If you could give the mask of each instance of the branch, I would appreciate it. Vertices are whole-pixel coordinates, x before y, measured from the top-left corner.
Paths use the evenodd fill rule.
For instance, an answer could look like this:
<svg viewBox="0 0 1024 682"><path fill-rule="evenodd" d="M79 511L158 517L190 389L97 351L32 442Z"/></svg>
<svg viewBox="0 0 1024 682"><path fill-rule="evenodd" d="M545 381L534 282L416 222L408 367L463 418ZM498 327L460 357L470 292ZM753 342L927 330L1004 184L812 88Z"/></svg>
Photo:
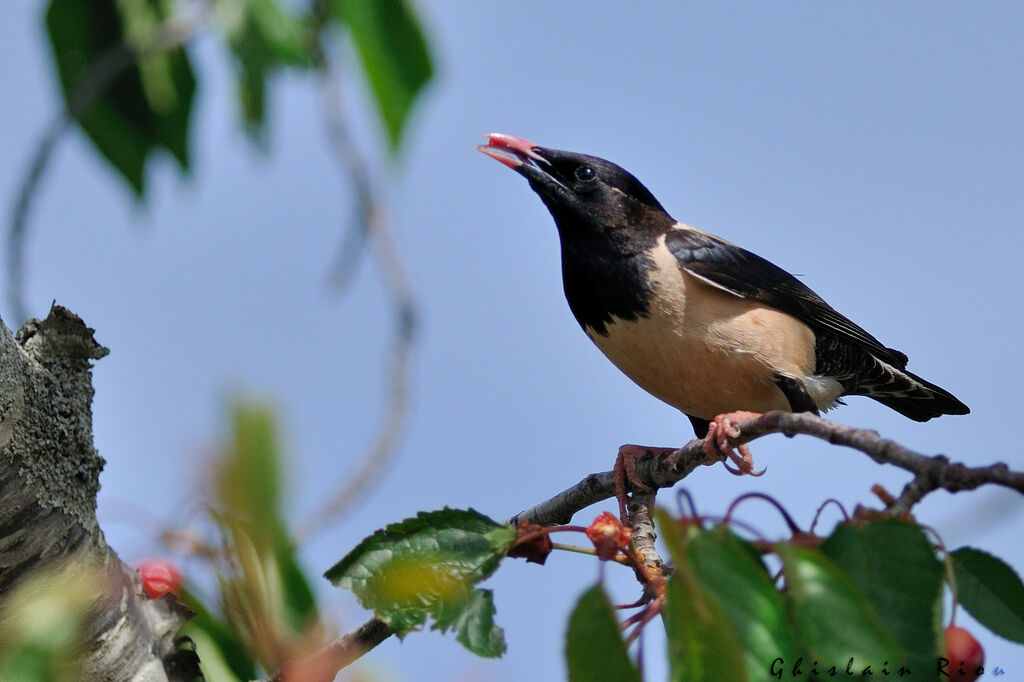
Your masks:
<svg viewBox="0 0 1024 682"><path fill-rule="evenodd" d="M645 576L641 582L646 586L650 586L652 582L663 577L663 561L656 549L655 544L657 537L653 520L653 512L656 492L634 493L630 502L626 507L627 518L629 525L633 530L632 540L634 551L640 556Z"/></svg>
<svg viewBox="0 0 1024 682"><path fill-rule="evenodd" d="M944 455L926 456L913 451L892 440L881 438L876 431L850 427L806 413L797 414L775 411L737 424L741 434L729 441L734 447L771 434L781 433L789 437L799 434L808 435L861 451L880 464L892 464L916 475L887 511L896 514L906 511L932 491L942 489L952 492L974 489L985 484L1001 485L1024 493L1024 473L1011 471L1004 463L974 468L952 462ZM640 582L650 587L659 576L663 580L662 561L654 546L656 535L650 517L656 489L671 487L699 466L715 464L705 458L702 439L694 439L677 451L641 458L637 463L637 475L653 491L632 494L626 512L634 531L633 546L645 575ZM523 519L544 526L567 524L575 513L592 504L614 496L615 486L613 472L594 473L559 494L508 519L506 523L517 524ZM309 660L324 666L315 670L325 677L305 677L301 679L330 680L336 672L394 633L375 617L356 630L337 640ZM262 682L286 682L288 671L279 671Z"/></svg>
<svg viewBox="0 0 1024 682"><path fill-rule="evenodd" d="M880 437L876 431L845 426L807 413L792 413L776 411L739 423L740 435L729 440L734 447L771 434L780 433L790 437L799 434L814 436L833 444L846 446L861 451L880 464L890 464L914 473L915 477L888 511L896 513L906 511L932 491L942 489L951 492L974 489L985 484L1002 485L1024 494L1024 472L1011 471L1005 463L973 468L951 461L944 455L928 456L915 452L894 441ZM575 513L592 504L614 496L614 482L612 471L589 475L577 484L553 497L512 517L510 523L525 519L541 525L567 524ZM702 439L695 439L674 453L640 459L637 464L637 473L640 479L652 488L668 488L687 476L698 466L712 464L705 459ZM668 463L672 456L678 458L674 467Z"/></svg>
<svg viewBox="0 0 1024 682"><path fill-rule="evenodd" d="M286 666L258 682L289 682L293 681L314 682L330 682L334 680L339 670L347 666L391 636L395 632L379 618L373 617L354 630L336 639L321 650L308 658Z"/></svg>

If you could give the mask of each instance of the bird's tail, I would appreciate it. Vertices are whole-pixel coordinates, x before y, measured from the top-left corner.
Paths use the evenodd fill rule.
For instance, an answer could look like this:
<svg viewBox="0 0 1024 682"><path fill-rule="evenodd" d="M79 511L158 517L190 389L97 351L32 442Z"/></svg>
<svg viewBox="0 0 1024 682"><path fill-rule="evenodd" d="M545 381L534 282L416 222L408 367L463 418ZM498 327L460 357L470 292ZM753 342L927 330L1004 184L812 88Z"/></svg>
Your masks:
<svg viewBox="0 0 1024 682"><path fill-rule="evenodd" d="M913 420L922 422L943 415L961 415L970 413L970 409L952 394L944 389L904 369L900 369L876 359L878 372L871 381L861 385L853 392L868 396Z"/></svg>

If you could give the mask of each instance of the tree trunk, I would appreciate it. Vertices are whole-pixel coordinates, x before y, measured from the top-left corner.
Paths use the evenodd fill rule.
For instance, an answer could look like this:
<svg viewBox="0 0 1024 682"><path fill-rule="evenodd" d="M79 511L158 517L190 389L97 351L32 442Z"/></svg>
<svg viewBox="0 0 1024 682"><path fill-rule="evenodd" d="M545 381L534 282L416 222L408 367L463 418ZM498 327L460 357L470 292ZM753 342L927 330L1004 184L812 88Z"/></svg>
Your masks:
<svg viewBox="0 0 1024 682"><path fill-rule="evenodd" d="M187 611L170 595L151 601L142 591L136 571L125 565L106 544L95 515L99 476L105 462L93 446L91 404L94 393L91 381L92 362L110 352L93 339L93 331L71 312L55 304L44 321L29 319L15 337L0 323L0 574L0 609L13 608L41 575L59 576L58 580L39 581L34 590L53 596L52 590L64 590L82 603L81 658L76 663L84 679L126 681L189 680L197 673L194 653L176 646L174 634L187 617Z"/></svg>

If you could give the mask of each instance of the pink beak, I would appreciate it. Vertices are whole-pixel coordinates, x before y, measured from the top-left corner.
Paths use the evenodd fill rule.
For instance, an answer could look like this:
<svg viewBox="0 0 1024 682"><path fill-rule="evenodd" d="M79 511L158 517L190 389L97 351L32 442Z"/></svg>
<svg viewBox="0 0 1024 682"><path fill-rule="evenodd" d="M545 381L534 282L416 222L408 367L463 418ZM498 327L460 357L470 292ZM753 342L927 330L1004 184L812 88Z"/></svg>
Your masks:
<svg viewBox="0 0 1024 682"><path fill-rule="evenodd" d="M544 158L533 150L538 146L526 140L509 135L497 133L493 133L486 136L488 141L487 145L478 145L476 149L505 165L511 168L516 169L524 163L524 157L547 163Z"/></svg>

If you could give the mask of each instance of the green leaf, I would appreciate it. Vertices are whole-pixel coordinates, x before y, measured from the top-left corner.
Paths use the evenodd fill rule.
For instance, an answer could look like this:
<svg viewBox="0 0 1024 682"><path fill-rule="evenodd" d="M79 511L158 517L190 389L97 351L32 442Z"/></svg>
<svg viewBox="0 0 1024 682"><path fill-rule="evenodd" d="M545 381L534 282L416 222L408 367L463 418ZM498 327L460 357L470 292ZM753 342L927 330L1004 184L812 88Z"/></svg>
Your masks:
<svg viewBox="0 0 1024 682"><path fill-rule="evenodd" d="M276 0L244 0L246 14L260 35L267 50L274 62L281 65L299 68L308 68L312 65L311 40L309 29L302 19L296 16Z"/></svg>
<svg viewBox="0 0 1024 682"><path fill-rule="evenodd" d="M189 128L196 83L192 67L184 48L151 54L121 70L90 102L81 94L100 82L97 62L104 61L109 65L113 52L128 45L148 51L157 27L168 17L160 0L137 0L121 3L114 0L51 0L46 15L47 32L67 108L99 152L129 184L139 199L144 196L146 163L154 151L164 149L174 157L183 171L189 169ZM87 77L91 83L82 85Z"/></svg>
<svg viewBox="0 0 1024 682"><path fill-rule="evenodd" d="M434 611L435 622L432 628L443 632L453 628L457 634L457 640L470 651L484 657L494 658L502 655L506 648L503 631L494 622L495 609L492 590L475 589L468 591L464 600L441 602Z"/></svg>
<svg viewBox="0 0 1024 682"><path fill-rule="evenodd" d="M674 574L669 582L665 607L663 612L668 639L670 678L674 682L713 682L726 679L738 682L748 679L746 665L739 640L732 628L723 608L713 594L702 589L695 580Z"/></svg>
<svg viewBox="0 0 1024 682"><path fill-rule="evenodd" d="M795 661L797 649L794 635L788 623L783 599L776 589L762 561L758 558L757 551L722 525L709 532L700 533L689 542L689 556L695 576L706 591L716 597L736 634L749 679L759 679L765 676L766 663L778 658Z"/></svg>
<svg viewBox="0 0 1024 682"><path fill-rule="evenodd" d="M566 642L566 656L568 667L568 679L572 682L603 682L610 679L619 682L641 682L640 674L629 658L610 602L600 586L596 585L586 591L579 599L570 617Z"/></svg>
<svg viewBox="0 0 1024 682"><path fill-rule="evenodd" d="M316 600L309 580L298 562L296 547L285 522L282 509L283 485L283 465L274 413L267 407L240 401L233 407L232 422L233 436L231 445L222 456L218 480L218 499L227 524L246 534L253 543L258 553L273 555L284 594L283 605L292 631L300 634L317 614Z"/></svg>
<svg viewBox="0 0 1024 682"><path fill-rule="evenodd" d="M312 63L311 33L305 24L275 0L231 0L220 13L230 50L235 59L238 94L243 118L248 132L254 139L263 140L265 133L267 82L273 72L282 67L309 68Z"/></svg>
<svg viewBox="0 0 1024 682"><path fill-rule="evenodd" d="M397 151L412 105L434 72L425 37L416 17L406 0L377 0L373 1L333 0L332 7L336 18L346 24L349 30L387 132L392 151Z"/></svg>
<svg viewBox="0 0 1024 682"><path fill-rule="evenodd" d="M241 581L236 586L242 596L250 589L269 587L272 594L281 594L279 605L274 607L275 617L281 617L289 635L300 636L318 616L317 604L310 582L298 561L296 548L282 514L282 460L274 415L270 408L238 400L233 409L231 419L232 437L217 461L214 493L214 513L235 555L235 565L245 568L230 581ZM244 586L245 580L254 580L257 585ZM239 596L243 602L250 597Z"/></svg>
<svg viewBox="0 0 1024 682"><path fill-rule="evenodd" d="M898 664L919 675L932 670L940 650L941 605L943 569L923 531L916 524L896 519L883 519L863 524L840 524L820 547L821 552L843 570L872 606L883 622L899 641L903 652Z"/></svg>
<svg viewBox="0 0 1024 682"><path fill-rule="evenodd" d="M715 682L726 679L741 682L748 679L748 663L745 650L729 615L713 589L703 584L691 557L697 551L693 546L706 532L692 525L682 529L665 511L658 509L656 513L658 528L668 548L676 569L669 581L663 613L668 639L670 678L673 682ZM754 679L760 679L769 659L759 660L760 666ZM737 610L733 602L729 610ZM773 651L771 657L780 655Z"/></svg>
<svg viewBox="0 0 1024 682"><path fill-rule="evenodd" d="M316 598L306 573L299 563L296 548L290 541L286 544L276 547L276 555L284 596L283 600L290 625L295 633L302 633L318 614Z"/></svg>
<svg viewBox="0 0 1024 682"><path fill-rule="evenodd" d="M254 678L237 676L223 650L218 647L218 643L205 630L186 626L179 633L179 636L186 636L190 638L200 661L205 680L209 682L246 682Z"/></svg>
<svg viewBox="0 0 1024 682"><path fill-rule="evenodd" d="M1024 585L1014 569L996 557L974 548L964 547L955 551L950 555L953 565L959 602L981 623L998 635L1015 642L1024 643Z"/></svg>
<svg viewBox="0 0 1024 682"><path fill-rule="evenodd" d="M210 680L251 680L257 677L255 663L234 630L210 611L195 592L185 589L180 596L182 603L195 613L193 617L184 625L178 634L191 637L195 643L202 669Z"/></svg>
<svg viewBox="0 0 1024 682"><path fill-rule="evenodd" d="M455 628L461 643L480 655L495 656L505 651L501 630L493 625L493 604L490 597L476 594L473 585L489 577L497 568L515 537L515 529L498 523L475 511L444 508L440 511L424 512L378 531L364 540L325 574L333 584L353 591L363 606L370 609L400 635L422 626L430 614L440 629Z"/></svg>
<svg viewBox="0 0 1024 682"><path fill-rule="evenodd" d="M848 665L859 676L868 666L876 675L886 664L900 666L899 645L867 600L847 575L818 550L797 547L786 543L779 543L775 548L783 563L790 615L806 648L805 659L813 660L818 670L824 672L834 667L838 671L845 671Z"/></svg>
<svg viewBox="0 0 1024 682"><path fill-rule="evenodd" d="M273 413L269 408L238 400L233 407L231 418L231 440L218 461L215 496L218 507L232 523L244 524L253 542L260 547L278 546L285 529L281 510L282 484L282 466L276 426Z"/></svg>
<svg viewBox="0 0 1024 682"><path fill-rule="evenodd" d="M109 587L106 582L109 577L93 562L57 559L34 567L5 592L0 608L0 680L7 682L72 682L87 678L83 669L85 658L82 654L90 638L89 624L93 622L96 605L96 595L102 595Z"/></svg>

